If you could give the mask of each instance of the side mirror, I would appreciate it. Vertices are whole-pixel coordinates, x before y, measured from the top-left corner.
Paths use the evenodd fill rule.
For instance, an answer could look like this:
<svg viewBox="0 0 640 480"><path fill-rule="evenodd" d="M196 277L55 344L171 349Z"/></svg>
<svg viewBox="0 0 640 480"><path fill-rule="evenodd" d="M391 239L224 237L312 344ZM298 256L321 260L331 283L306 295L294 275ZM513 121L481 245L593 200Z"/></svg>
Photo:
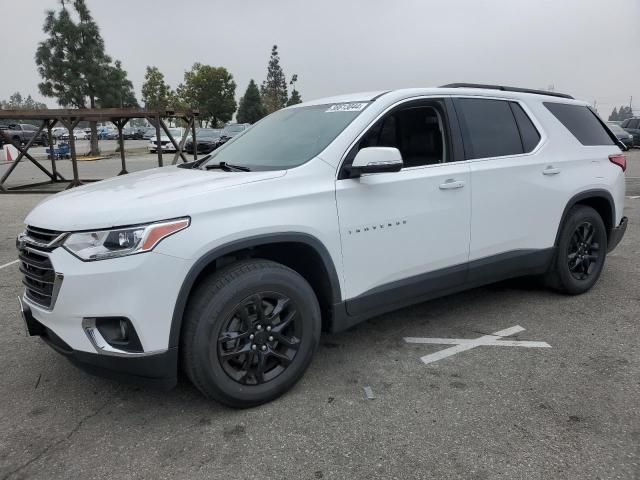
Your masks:
<svg viewBox="0 0 640 480"><path fill-rule="evenodd" d="M395 172L402 170L403 162L401 154L397 148L389 147L368 147L359 150L354 159L352 165L347 168L351 178L358 178L363 174Z"/></svg>

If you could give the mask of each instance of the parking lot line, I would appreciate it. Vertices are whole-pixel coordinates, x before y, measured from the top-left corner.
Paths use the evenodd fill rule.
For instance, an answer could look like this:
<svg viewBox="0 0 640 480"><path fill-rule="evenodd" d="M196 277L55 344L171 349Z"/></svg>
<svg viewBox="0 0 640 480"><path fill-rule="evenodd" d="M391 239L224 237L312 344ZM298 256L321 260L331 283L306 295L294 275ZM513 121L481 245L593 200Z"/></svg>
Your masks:
<svg viewBox="0 0 640 480"><path fill-rule="evenodd" d="M10 262L3 265L0 265L0 269L7 267L19 262L19 260L17 259L15 260Z"/></svg>
<svg viewBox="0 0 640 480"><path fill-rule="evenodd" d="M426 364L432 363L451 356L461 352L475 348L479 346L511 346L531 348L552 348L547 342L503 340L502 338L516 334L525 330L522 326L515 326L493 333L495 334L481 336L475 339L463 339L429 338L407 337L403 338L407 343L426 344L436 344L455 345L455 346L421 357L421 361Z"/></svg>

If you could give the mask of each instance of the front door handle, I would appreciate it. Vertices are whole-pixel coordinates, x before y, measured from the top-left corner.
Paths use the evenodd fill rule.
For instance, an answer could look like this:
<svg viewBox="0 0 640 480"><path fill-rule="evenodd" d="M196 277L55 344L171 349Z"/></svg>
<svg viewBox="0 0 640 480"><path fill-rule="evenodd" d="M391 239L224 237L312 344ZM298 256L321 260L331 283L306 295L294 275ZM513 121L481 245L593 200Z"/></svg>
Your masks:
<svg viewBox="0 0 640 480"><path fill-rule="evenodd" d="M542 173L545 175L554 175L559 174L561 170L552 166L547 166L543 171Z"/></svg>
<svg viewBox="0 0 640 480"><path fill-rule="evenodd" d="M446 190L463 188L466 182L462 181L457 181L453 179L449 179L444 182L438 186L442 190Z"/></svg>

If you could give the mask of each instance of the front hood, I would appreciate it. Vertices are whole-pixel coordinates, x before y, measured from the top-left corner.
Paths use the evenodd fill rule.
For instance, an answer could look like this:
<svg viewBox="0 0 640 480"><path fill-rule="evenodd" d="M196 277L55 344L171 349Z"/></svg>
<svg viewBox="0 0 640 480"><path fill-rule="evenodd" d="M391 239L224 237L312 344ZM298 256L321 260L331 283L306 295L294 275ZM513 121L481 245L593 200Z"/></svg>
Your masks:
<svg viewBox="0 0 640 480"><path fill-rule="evenodd" d="M68 231L105 228L149 222L189 215L189 205L200 200L194 197L203 196L218 191L239 187L250 188L250 184L283 176L287 171L227 172L217 170L209 171L188 169L175 167L163 167L125 175L75 188L49 197L39 204L25 219L25 223L37 227L61 231Z"/></svg>

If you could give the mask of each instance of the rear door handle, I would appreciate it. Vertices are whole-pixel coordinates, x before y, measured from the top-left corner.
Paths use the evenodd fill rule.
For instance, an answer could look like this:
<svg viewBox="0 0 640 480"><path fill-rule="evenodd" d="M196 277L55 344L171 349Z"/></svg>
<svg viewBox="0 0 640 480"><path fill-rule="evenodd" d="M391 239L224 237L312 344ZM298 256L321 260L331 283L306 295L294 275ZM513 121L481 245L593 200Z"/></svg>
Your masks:
<svg viewBox="0 0 640 480"><path fill-rule="evenodd" d="M556 168L551 166L547 166L543 171L542 173L545 175L555 175L560 173L562 171L558 168Z"/></svg>
<svg viewBox="0 0 640 480"><path fill-rule="evenodd" d="M453 179L449 179L444 182L438 186L442 190L446 190L463 188L466 182L462 181L457 181Z"/></svg>

